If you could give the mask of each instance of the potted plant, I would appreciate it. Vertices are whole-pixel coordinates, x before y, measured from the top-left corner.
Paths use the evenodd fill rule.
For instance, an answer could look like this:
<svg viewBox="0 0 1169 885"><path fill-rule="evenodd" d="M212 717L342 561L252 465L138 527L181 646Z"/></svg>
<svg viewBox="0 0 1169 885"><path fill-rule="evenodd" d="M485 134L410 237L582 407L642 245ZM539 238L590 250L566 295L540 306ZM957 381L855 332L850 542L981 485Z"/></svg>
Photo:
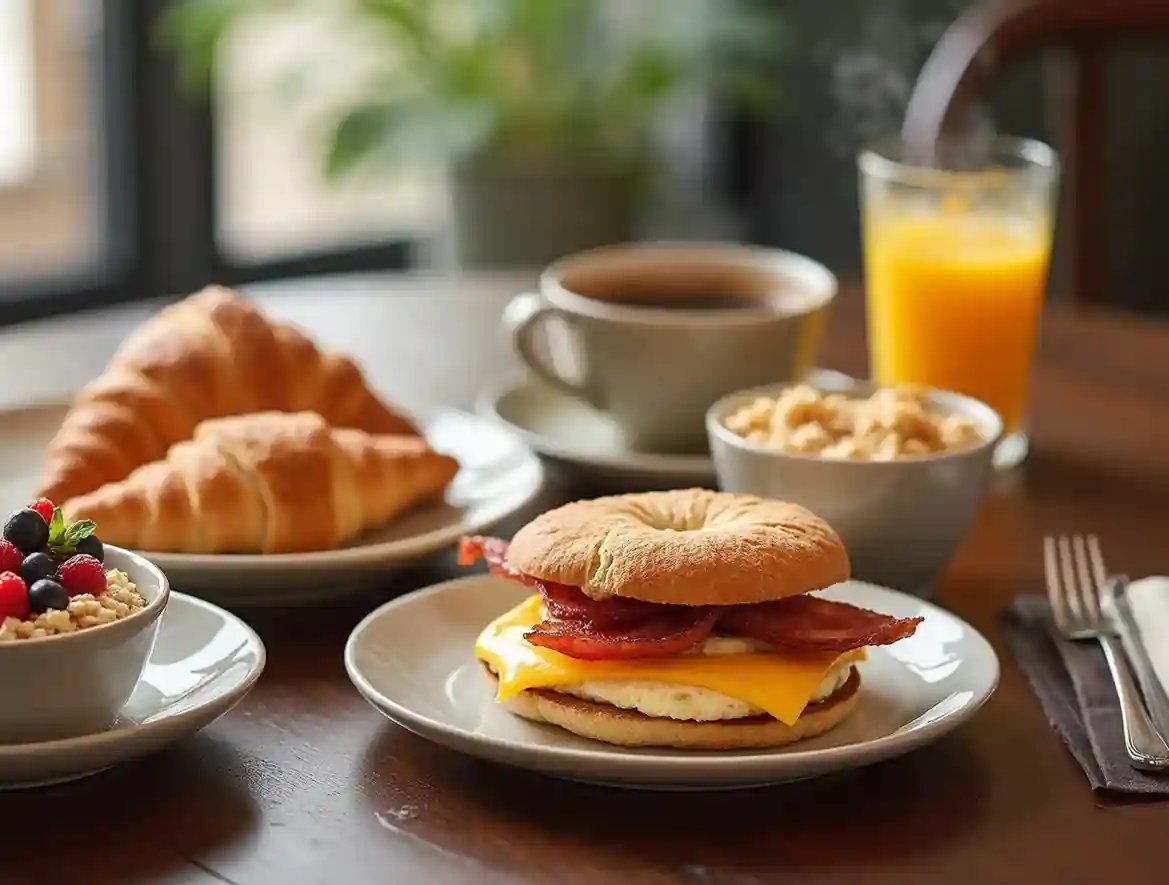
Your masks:
<svg viewBox="0 0 1169 885"><path fill-rule="evenodd" d="M618 0L307 0L178 0L162 23L165 42L176 50L185 82L201 90L210 86L220 41L244 15L310 6L326 10L377 37L385 55L331 120L324 172L338 178L361 167L381 164L390 170L412 156L443 159L449 172L457 259L464 266L539 265L570 251L634 237L637 208L655 182L655 127L674 101L695 91L716 92L750 112L769 111L775 106L774 59L778 39L775 3Z"/></svg>

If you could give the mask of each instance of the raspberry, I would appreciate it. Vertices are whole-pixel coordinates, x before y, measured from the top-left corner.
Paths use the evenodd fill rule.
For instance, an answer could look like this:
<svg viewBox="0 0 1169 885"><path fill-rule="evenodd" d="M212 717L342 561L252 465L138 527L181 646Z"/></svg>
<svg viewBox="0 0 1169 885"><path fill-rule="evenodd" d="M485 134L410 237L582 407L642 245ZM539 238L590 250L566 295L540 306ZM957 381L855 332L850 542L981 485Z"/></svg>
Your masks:
<svg viewBox="0 0 1169 885"><path fill-rule="evenodd" d="M40 498L35 502L28 505L28 509L34 510L43 518L46 524L50 524L55 510L55 506L52 501L46 498Z"/></svg>
<svg viewBox="0 0 1169 885"><path fill-rule="evenodd" d="M97 596L105 592L107 585L106 573L101 563L94 557L81 553L66 560L57 570L57 580L67 591L70 597L86 593Z"/></svg>
<svg viewBox="0 0 1169 885"><path fill-rule="evenodd" d="M0 619L11 617L22 620L28 617L30 610L27 585L17 574L10 571L2 571L0 575Z"/></svg>
<svg viewBox="0 0 1169 885"><path fill-rule="evenodd" d="M18 573L24 557L21 551L17 547L7 540L0 539L0 572L9 572Z"/></svg>

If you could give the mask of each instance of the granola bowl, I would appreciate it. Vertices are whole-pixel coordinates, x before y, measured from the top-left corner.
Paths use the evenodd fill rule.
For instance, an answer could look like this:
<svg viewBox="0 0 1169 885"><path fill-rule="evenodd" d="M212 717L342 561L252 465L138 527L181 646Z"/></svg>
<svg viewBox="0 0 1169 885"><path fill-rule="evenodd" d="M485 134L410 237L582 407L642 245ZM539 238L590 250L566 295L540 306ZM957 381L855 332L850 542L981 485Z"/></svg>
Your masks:
<svg viewBox="0 0 1169 885"><path fill-rule="evenodd" d="M953 392L924 388L891 389L842 377L816 386L780 384L733 393L717 401L707 412L706 425L718 483L725 490L790 501L811 509L837 529L849 552L855 578L925 596L968 532L993 477L993 450L1003 431L998 413L980 401Z"/></svg>
<svg viewBox="0 0 1169 885"><path fill-rule="evenodd" d="M34 743L95 733L113 725L141 678L156 638L161 618L169 598L169 584L164 574L143 556L105 544L106 594L74 596L67 611L51 611L19 623L10 617L0 627L0 744Z"/></svg>

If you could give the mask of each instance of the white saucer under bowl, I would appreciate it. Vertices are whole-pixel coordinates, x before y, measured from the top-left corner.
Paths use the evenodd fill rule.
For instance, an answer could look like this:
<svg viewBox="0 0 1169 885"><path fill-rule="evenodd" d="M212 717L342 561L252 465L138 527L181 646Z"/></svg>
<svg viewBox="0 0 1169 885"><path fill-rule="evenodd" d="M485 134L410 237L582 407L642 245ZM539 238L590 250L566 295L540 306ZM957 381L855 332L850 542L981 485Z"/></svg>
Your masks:
<svg viewBox="0 0 1169 885"><path fill-rule="evenodd" d="M443 746L485 759L572 780L641 789L686 790L740 788L801 780L862 766L903 754L934 741L969 719L995 690L1000 663L986 638L958 617L925 601L900 592L858 582L846 582L823 591L823 595L901 617L924 617L916 635L890 646L874 648L859 666L863 692L854 711L840 726L817 738L772 751L700 752L626 749L586 740L554 727L533 723L510 714L494 701L493 690L472 650L477 635L492 620L531 592L512 581L487 575L475 575L428 587L387 603L366 617L353 631L345 648L345 666L358 691L378 710L398 724Z"/></svg>
<svg viewBox="0 0 1169 885"><path fill-rule="evenodd" d="M0 789L35 787L77 779L149 754L197 732L228 712L247 694L264 669L266 654L262 641L242 620L213 604L173 591L161 621L160 631L141 681L113 728L89 735L32 744L0 745Z"/></svg>
<svg viewBox="0 0 1169 885"><path fill-rule="evenodd" d="M269 555L206 555L140 551L166 573L173 587L229 606L314 604L347 595L453 545L461 535L484 532L497 523L520 512L536 498L545 483L542 465L517 436L481 417L456 410L442 410L423 420L425 434L432 447L457 457L461 466L442 503L422 507L338 550ZM0 502L0 512L11 512L26 503L35 488L42 450L59 426L67 406L0 412Z"/></svg>
<svg viewBox="0 0 1169 885"><path fill-rule="evenodd" d="M563 484L571 486L579 484L599 492L628 492L687 487L716 487L715 471L709 454L660 454L631 451L623 445L619 429L609 416L579 400L558 391L533 376L523 376L509 379L483 392L476 403L477 412L508 429L540 455L550 475ZM808 378L814 381L846 377L831 370L813 369Z"/></svg>

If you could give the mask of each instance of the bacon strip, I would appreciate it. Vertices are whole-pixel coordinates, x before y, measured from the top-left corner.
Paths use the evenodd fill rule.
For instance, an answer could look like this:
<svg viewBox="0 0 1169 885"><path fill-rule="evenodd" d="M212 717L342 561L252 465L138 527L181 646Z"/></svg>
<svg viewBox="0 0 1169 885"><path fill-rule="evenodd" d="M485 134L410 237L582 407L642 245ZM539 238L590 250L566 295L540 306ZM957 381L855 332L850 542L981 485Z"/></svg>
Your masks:
<svg viewBox="0 0 1169 885"><path fill-rule="evenodd" d="M548 619L524 634L528 642L551 649L571 657L584 660L609 660L668 657L684 653L708 637L718 618L718 611L701 608L671 607L676 609L633 625L623 626L615 624L605 627L580 620Z"/></svg>
<svg viewBox="0 0 1169 885"><path fill-rule="evenodd" d="M458 561L459 565L470 565L480 558L485 560L491 572L520 582L537 590L543 596L549 616L571 620L587 620L603 624L614 622L626 622L659 616L667 609L689 607L660 605L622 597L617 597L601 600L593 600L576 587L537 579L519 572L506 563L507 540L475 536L460 540Z"/></svg>
<svg viewBox="0 0 1169 885"><path fill-rule="evenodd" d="M506 553L510 542L498 538L479 536L468 536L460 539L456 563L461 566L473 565L481 558L485 560L490 572L522 580L523 575L506 564Z"/></svg>
<svg viewBox="0 0 1169 885"><path fill-rule="evenodd" d="M507 540L473 536L460 540L459 564L468 565L483 557L491 571L534 588L542 595L549 618L524 635L528 641L579 659L593 660L672 656L683 653L709 636L712 631L756 639L769 644L804 651L844 652L868 646L890 644L912 635L923 618L899 619L848 604L805 595L751 605L735 605L712 608L657 604L619 597L595 601L575 587L540 580L519 572L506 564Z"/></svg>
<svg viewBox="0 0 1169 885"><path fill-rule="evenodd" d="M547 611L553 617L570 620L587 620L601 625L626 623L661 617L663 613L678 609L685 611L690 607L654 604L624 597L613 597L601 600L593 600L576 587L545 581L536 581L535 585L543 597Z"/></svg>
<svg viewBox="0 0 1169 885"><path fill-rule="evenodd" d="M723 610L719 624L721 630L787 648L812 651L844 652L871 645L890 644L913 634L922 618L898 619L849 604L807 595L800 595L776 601L743 606L730 606Z"/></svg>

